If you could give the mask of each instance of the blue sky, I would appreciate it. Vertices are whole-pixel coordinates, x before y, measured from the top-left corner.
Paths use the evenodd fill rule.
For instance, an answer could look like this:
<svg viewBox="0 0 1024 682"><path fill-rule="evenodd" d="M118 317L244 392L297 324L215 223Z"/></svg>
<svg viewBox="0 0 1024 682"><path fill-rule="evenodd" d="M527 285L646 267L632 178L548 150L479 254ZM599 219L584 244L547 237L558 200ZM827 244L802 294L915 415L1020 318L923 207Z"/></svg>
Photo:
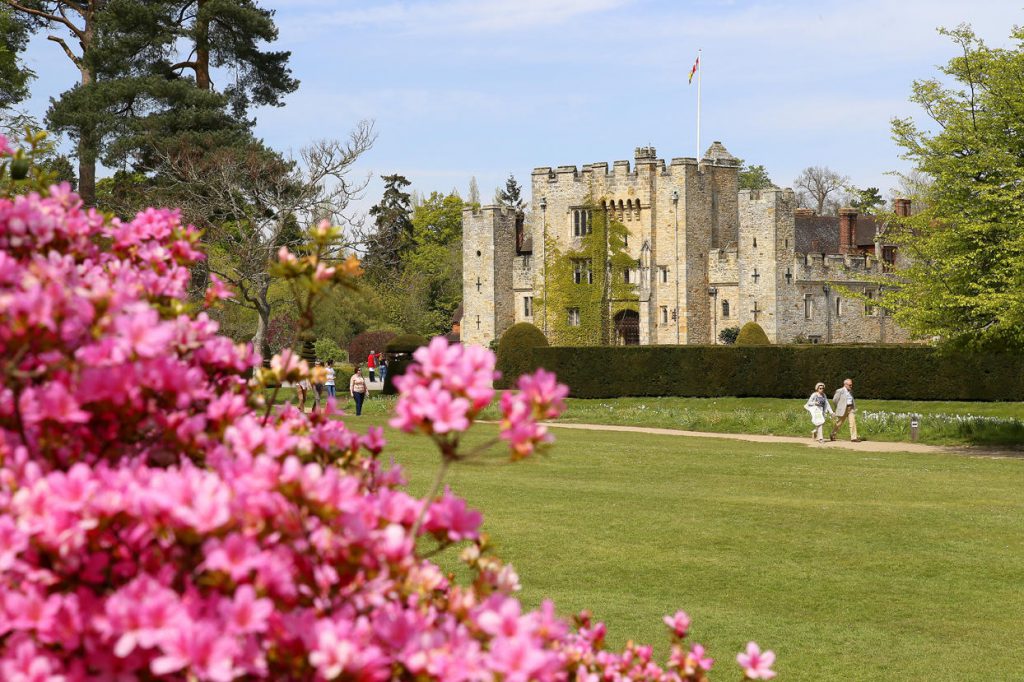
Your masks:
<svg viewBox="0 0 1024 682"><path fill-rule="evenodd" d="M404 173L421 193L458 188L465 195L470 176L476 176L485 202L511 171L526 185L533 167L631 159L635 146L653 144L663 158L695 155L696 79L691 87L685 81L699 48L703 50L702 145L721 139L734 155L766 166L776 184L787 187L806 165L827 165L849 176L856 186L880 186L884 195L895 181L886 172L906 168L889 136L890 117L921 114L907 100L913 79L929 77L955 53L951 42L936 33L936 26L969 22L992 45L1006 45L1012 24L1024 22L1020 0L946 0L774 2L699 0L382 0L378 2L339 0L264 0L263 6L277 9L281 48L292 51L292 69L302 86L281 107L257 110L257 132L276 149L297 150L314 138L343 137L362 118L375 119L379 140L359 165L361 174ZM73 84L75 74L57 46L40 38L33 41L27 60L39 72L29 110L41 115L49 98ZM379 199L380 183L372 183L362 206Z"/></svg>

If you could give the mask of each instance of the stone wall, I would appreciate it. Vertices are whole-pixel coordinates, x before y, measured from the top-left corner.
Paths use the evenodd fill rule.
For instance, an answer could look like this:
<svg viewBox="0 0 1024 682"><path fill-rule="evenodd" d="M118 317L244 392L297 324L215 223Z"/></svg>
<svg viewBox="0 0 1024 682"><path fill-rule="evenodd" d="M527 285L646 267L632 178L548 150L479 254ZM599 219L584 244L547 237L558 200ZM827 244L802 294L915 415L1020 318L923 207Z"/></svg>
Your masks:
<svg viewBox="0 0 1024 682"><path fill-rule="evenodd" d="M758 322L773 343L780 341L777 329L779 298L786 295L786 287L791 285L785 278L785 269L779 267L779 263L792 262L794 243L794 226L793 211L795 200L792 190L772 190L756 191L746 190L738 192L739 214L739 227L737 245L738 308L736 317L739 327L750 321Z"/></svg>
<svg viewBox="0 0 1024 682"><path fill-rule="evenodd" d="M876 277L883 273L882 262L870 256L803 254L795 254L788 268L792 270L794 284L786 289L787 295L780 298L779 309L778 342L810 341L821 343L902 343L911 341L909 334L901 328L882 310L850 296L844 289L857 294L871 293L877 297L878 285L873 282L864 282L865 278Z"/></svg>
<svg viewBox="0 0 1024 682"><path fill-rule="evenodd" d="M503 333L515 320L515 300L513 288L513 260L515 256L515 234L516 212L502 207L486 206L478 209L466 208L463 212L463 299L464 312L461 328L461 339L464 343L486 345Z"/></svg>
<svg viewBox="0 0 1024 682"><path fill-rule="evenodd" d="M719 331L756 319L774 343L814 338L827 342L905 342L907 334L879 312L865 316L862 302L835 302L837 287L866 288L857 278L880 273L882 264L872 256L795 254L794 198L791 190L738 191L739 161L716 141L701 160L675 157L667 166L651 147L636 148L634 161L537 168L532 173L532 258L515 254L515 215L495 207L464 211L464 341L487 344L515 321L531 321L547 334L544 303L547 239L554 241L562 252L580 248L580 238L573 236L573 210L591 203L603 204L609 217L623 223L629 232L626 251L636 261L647 243L650 257L638 293L641 344L716 343ZM564 310L547 309L548 321L565 314ZM527 298L536 298L531 315L527 315ZM832 287L826 301L824 285Z"/></svg>

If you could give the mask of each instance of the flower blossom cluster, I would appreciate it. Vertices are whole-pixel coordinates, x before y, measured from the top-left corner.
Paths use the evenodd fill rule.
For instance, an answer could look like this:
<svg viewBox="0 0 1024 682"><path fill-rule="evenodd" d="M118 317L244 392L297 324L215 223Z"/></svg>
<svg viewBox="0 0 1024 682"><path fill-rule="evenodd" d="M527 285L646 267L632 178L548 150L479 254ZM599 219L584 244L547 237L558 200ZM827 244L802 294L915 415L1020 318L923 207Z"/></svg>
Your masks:
<svg viewBox="0 0 1024 682"><path fill-rule="evenodd" d="M491 404L495 394L492 382L500 376L495 370L495 356L489 351L477 346L450 345L444 337L437 337L427 346L417 349L413 355L414 361L403 375L395 378L395 384L401 393L391 425L406 432L421 432L443 437L464 432L471 426L483 409ZM539 369L535 374L519 377L517 392L504 392L499 403L502 415L500 437L509 443L513 459L525 458L553 440L542 421L557 418L564 410L568 387L558 383L554 374Z"/></svg>
<svg viewBox="0 0 1024 682"><path fill-rule="evenodd" d="M386 446L381 429L356 433L330 410L307 416L295 409L268 410L253 374L260 362L251 349L218 335L217 324L186 300L189 267L202 258L196 233L174 211L149 209L129 222L106 219L64 186L0 202L0 680L75 682L90 680L387 680L701 680L711 665L702 648L677 646L664 666L653 663L651 647L631 645L618 653L604 648L604 626L582 617L574 627L557 616L550 602L530 612L513 596L519 584L514 570L486 551L478 513L447 489L438 499L419 500L405 492L402 471L378 460ZM493 397L493 354L437 342L416 353L418 367L402 380L398 426L439 435L463 432ZM503 435L521 454L545 441L535 422L558 415L565 393L550 374L520 380L520 392L504 407ZM418 533L468 544L463 553L474 579L459 584L416 551ZM768 679L773 654L749 647L739 661L750 678ZM274 358L265 371L278 378L307 371L296 358ZM686 635L690 620L679 614L667 621L677 641ZM229 295L216 281L207 302ZM0 135L0 156L11 152Z"/></svg>

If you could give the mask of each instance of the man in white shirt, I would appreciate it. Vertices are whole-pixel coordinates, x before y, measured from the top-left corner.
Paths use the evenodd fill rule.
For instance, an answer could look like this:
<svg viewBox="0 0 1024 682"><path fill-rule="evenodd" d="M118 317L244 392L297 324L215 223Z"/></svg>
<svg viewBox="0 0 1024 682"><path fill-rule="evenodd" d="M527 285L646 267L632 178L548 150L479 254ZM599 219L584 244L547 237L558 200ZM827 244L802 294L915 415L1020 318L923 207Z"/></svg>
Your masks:
<svg viewBox="0 0 1024 682"><path fill-rule="evenodd" d="M837 390L834 395L835 412L836 418L829 440L834 441L844 422L849 422L850 436L851 442L860 442L857 431L855 414L856 410L854 398L852 391L853 383L852 379L848 378L843 381L843 387Z"/></svg>

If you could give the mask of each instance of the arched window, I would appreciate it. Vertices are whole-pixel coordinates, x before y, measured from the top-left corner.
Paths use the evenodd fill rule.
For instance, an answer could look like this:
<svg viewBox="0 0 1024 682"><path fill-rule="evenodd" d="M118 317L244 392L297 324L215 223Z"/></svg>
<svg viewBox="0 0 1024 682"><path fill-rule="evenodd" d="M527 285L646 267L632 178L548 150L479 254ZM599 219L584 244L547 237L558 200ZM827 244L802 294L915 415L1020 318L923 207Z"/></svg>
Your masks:
<svg viewBox="0 0 1024 682"><path fill-rule="evenodd" d="M625 217L626 221L631 221L633 214L633 203L632 199L627 200L626 207L626 213Z"/></svg>
<svg viewBox="0 0 1024 682"><path fill-rule="evenodd" d="M592 231L591 220L591 211L584 209L574 209L572 212L572 224L573 236L578 237L588 234Z"/></svg>
<svg viewBox="0 0 1024 682"><path fill-rule="evenodd" d="M729 318L730 314L730 305L728 300L722 300L722 318Z"/></svg>

